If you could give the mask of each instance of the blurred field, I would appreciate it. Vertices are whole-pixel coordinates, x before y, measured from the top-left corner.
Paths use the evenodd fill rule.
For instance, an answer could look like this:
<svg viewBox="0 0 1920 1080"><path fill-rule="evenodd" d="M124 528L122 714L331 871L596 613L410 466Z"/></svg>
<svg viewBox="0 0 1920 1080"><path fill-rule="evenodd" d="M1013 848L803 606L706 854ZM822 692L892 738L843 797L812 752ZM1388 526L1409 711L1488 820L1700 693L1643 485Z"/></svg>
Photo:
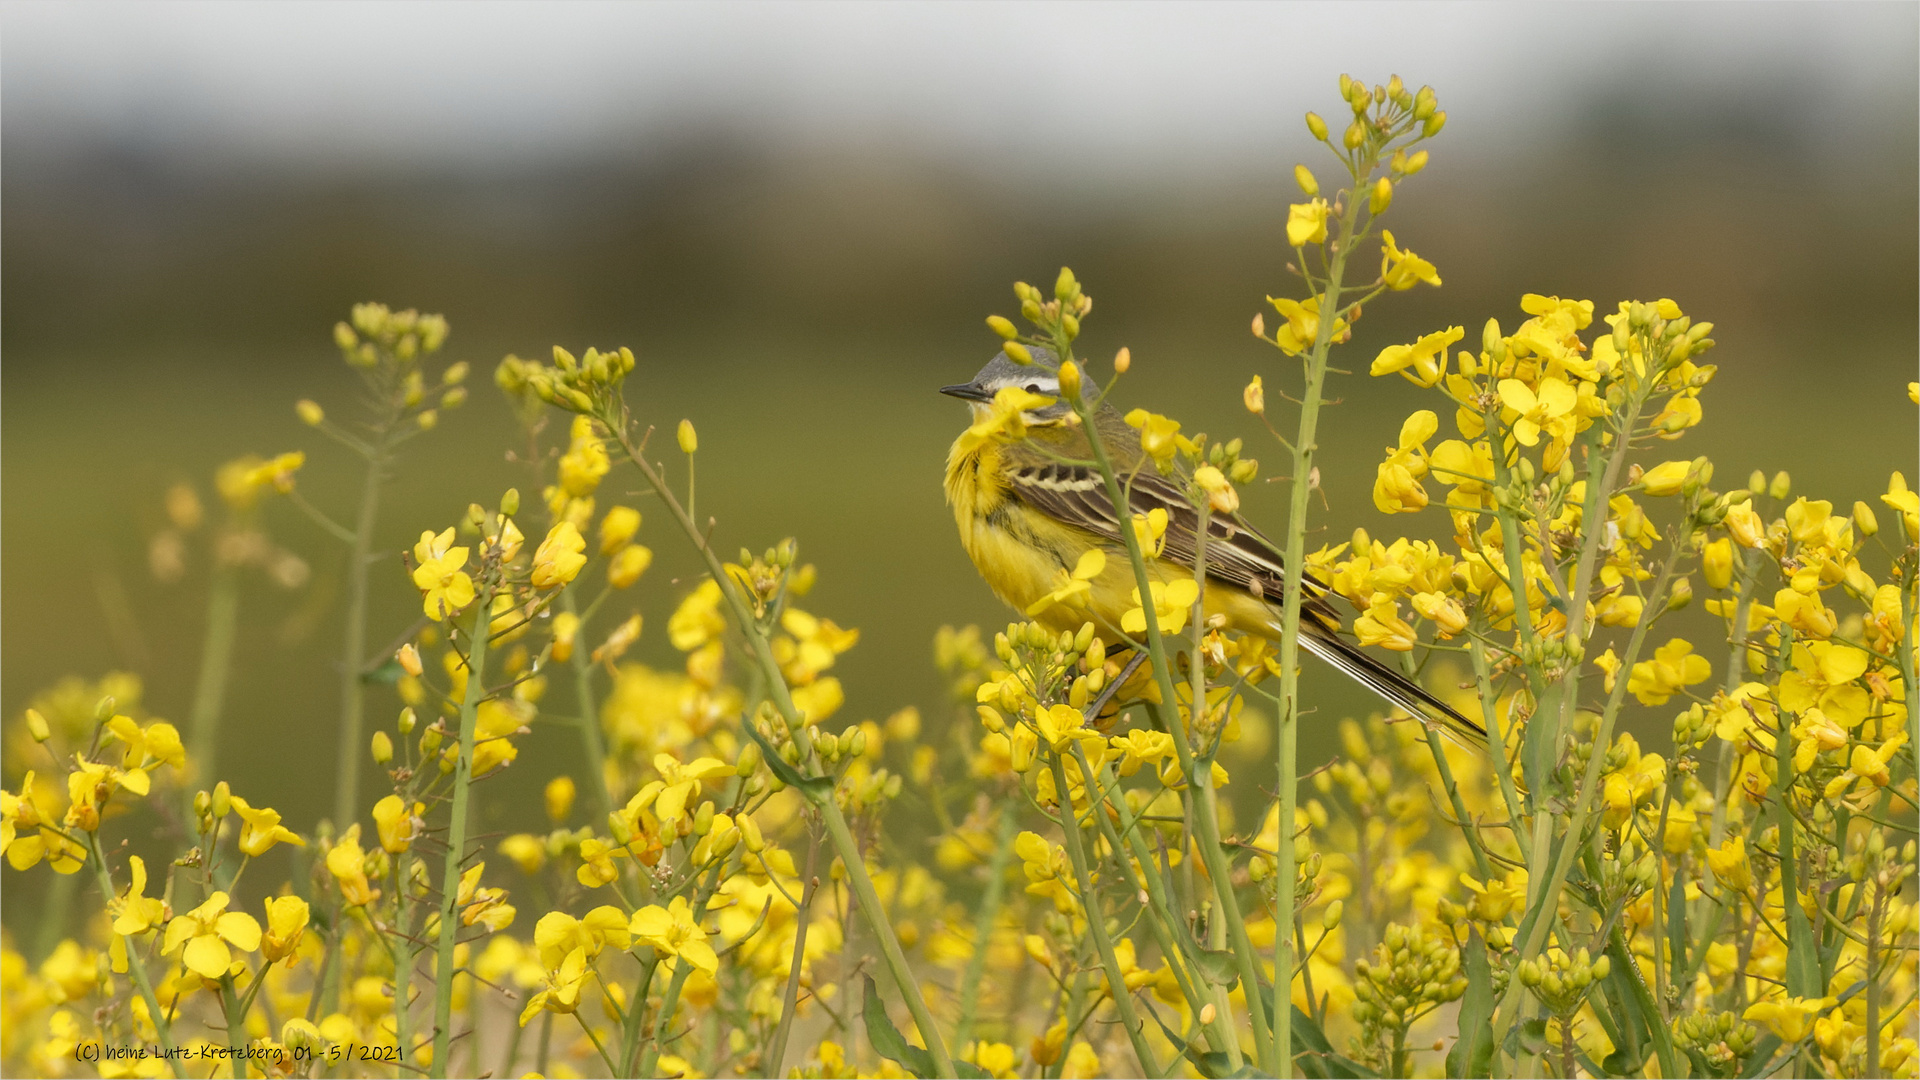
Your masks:
<svg viewBox="0 0 1920 1080"><path fill-rule="evenodd" d="M966 563L940 495L939 470L965 414L933 388L966 378L995 348L980 318L1012 309L1008 284L1073 267L1098 303L1084 343L1095 358L1133 348L1125 402L1151 405L1217 437L1245 435L1255 457L1277 464L1280 452L1239 408L1239 388L1258 371L1275 403L1292 373L1245 329L1266 294L1288 289L1281 225L1305 135L1275 136L1271 169L1176 187L1012 182L911 153L803 153L726 140L677 139L647 156L473 171L357 169L322 175L119 146L45 155L9 140L3 204L0 585L0 712L11 720L37 691L65 674L138 669L156 715L184 714L198 661L204 567L175 586L153 581L144 556L168 485L185 479L209 498L212 469L240 452L308 451L302 491L343 518L359 482L359 463L294 420L292 401L312 396L341 418L353 414L352 385L329 341L329 326L359 299L446 313L454 328L447 355L475 363L474 401L409 449L387 499L379 543L397 555L375 578L374 640L405 626L417 602L396 558L404 542L530 478L503 457L516 432L487 376L503 353L627 344L642 358L627 393L638 414L663 428L691 416L701 431L699 502L723 551L795 537L822 577L807 607L865 633L841 664L850 721L917 703L938 726L946 713L929 643L941 623L999 626L1009 618ZM1675 453L1712 455L1725 488L1755 469L1793 468L1796 491L1845 505L1883 490L1888 469L1915 470L1916 242L1913 94L1858 122L1876 136L1837 155L1790 95L1674 105L1655 88L1591 104L1517 160L1458 161L1445 150L1395 204L1396 236L1439 264L1446 287L1388 298L1357 328L1323 446L1323 540L1437 527L1439 518L1388 520L1369 503L1374 463L1415 401L1413 387L1363 374L1377 348L1452 323L1515 322L1526 290L1613 301L1669 295L1718 326L1705 422ZM265 793L301 829L325 812L332 780L341 551L289 506L268 510L274 538L312 562L313 581L294 594L251 581L227 715L237 791ZM642 534L660 558L628 601L649 620L638 657L665 661L664 623L694 566L683 542L652 516ZM577 762L572 734L555 730L531 737L506 785L529 789ZM1372 708L1369 699L1310 670L1308 688L1321 720ZM1252 519L1280 528L1282 488L1249 492ZM525 822L488 797L486 830ZM1316 732L1301 760L1320 762L1333 744ZM1648 714L1644 729L1663 745L1669 716ZM398 705L374 694L376 723Z"/></svg>

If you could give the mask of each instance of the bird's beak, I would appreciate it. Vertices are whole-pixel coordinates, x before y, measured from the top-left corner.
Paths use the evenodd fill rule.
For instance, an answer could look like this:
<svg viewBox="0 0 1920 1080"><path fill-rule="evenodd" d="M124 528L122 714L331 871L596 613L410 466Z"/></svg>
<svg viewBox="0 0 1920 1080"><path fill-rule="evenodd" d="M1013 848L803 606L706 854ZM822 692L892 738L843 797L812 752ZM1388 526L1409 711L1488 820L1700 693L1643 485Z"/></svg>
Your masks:
<svg viewBox="0 0 1920 1080"><path fill-rule="evenodd" d="M974 383L941 386L939 393L971 401L987 402L992 400L992 395L987 393L983 388Z"/></svg>

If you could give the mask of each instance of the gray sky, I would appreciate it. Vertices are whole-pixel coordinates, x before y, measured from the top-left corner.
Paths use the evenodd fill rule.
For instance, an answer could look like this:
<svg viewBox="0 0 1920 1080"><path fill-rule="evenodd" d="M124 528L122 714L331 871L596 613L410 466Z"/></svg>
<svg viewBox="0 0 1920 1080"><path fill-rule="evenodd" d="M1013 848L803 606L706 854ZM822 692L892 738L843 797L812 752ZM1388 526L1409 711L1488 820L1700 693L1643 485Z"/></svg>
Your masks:
<svg viewBox="0 0 1920 1080"><path fill-rule="evenodd" d="M1065 4L165 3L132 3L9 3L0 8L0 98L10 153L30 153L79 141L130 140L187 153L259 156L285 161L512 162L595 149L636 148L665 131L723 130L805 144L900 144L1022 172L1034 157L1092 159L1138 174L1230 167L1272 154L1276 130L1293 138L1303 109L1338 107L1332 83L1342 69L1379 81L1394 70L1434 85L1458 124L1451 132L1460 150L1519 147L1549 132L1567 103L1657 76L1689 98L1744 94L1752 85L1789 83L1815 116L1843 117L1876 98L1912 106L1917 12L1914 4Z"/></svg>

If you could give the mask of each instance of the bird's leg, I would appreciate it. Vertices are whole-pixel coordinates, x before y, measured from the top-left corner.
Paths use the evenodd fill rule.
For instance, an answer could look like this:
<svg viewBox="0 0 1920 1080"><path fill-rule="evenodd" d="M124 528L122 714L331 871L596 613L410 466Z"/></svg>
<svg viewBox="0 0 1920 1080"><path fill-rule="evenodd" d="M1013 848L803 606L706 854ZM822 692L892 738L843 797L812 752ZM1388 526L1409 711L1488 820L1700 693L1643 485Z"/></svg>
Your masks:
<svg viewBox="0 0 1920 1080"><path fill-rule="evenodd" d="M1123 685L1132 677L1147 658L1149 654L1144 650L1134 650L1133 656L1116 677L1108 681L1099 694L1087 707L1083 715L1090 720L1097 718L1108 703Z"/></svg>

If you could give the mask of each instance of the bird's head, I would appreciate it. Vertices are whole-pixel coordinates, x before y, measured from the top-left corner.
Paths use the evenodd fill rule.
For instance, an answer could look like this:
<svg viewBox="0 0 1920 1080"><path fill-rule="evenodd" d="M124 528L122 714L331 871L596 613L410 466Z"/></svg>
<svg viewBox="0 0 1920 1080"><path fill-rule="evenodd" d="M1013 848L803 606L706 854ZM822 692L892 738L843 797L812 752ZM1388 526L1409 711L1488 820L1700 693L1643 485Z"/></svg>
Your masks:
<svg viewBox="0 0 1920 1080"><path fill-rule="evenodd" d="M969 402L976 418L989 409L997 394L1003 389L1015 388L1054 399L1053 403L1022 412L1023 421L1031 427L1062 423L1071 413L1071 405L1060 397L1059 362L1048 349L1030 345L1031 363L1021 364L1008 357L1004 351L993 357L970 382L941 387L940 392Z"/></svg>

